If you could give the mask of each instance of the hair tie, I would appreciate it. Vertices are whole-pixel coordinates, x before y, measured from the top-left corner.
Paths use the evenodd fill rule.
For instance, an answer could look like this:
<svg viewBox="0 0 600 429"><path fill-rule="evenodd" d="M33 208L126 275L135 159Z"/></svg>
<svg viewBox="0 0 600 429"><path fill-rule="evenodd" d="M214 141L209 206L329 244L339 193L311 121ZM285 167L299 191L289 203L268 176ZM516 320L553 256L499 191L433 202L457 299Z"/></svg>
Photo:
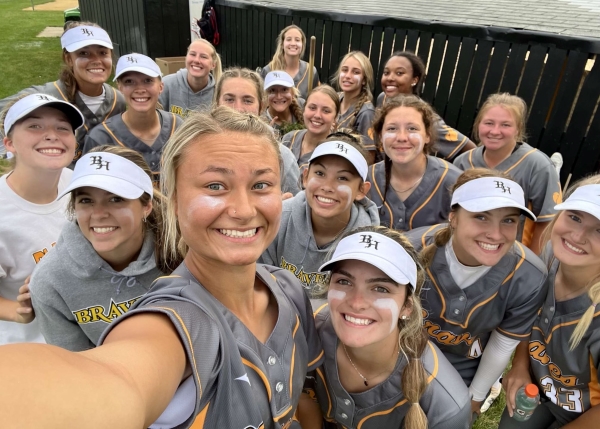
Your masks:
<svg viewBox="0 0 600 429"><path fill-rule="evenodd" d="M593 303L592 302L591 307L595 309L598 304L599 303Z"/></svg>

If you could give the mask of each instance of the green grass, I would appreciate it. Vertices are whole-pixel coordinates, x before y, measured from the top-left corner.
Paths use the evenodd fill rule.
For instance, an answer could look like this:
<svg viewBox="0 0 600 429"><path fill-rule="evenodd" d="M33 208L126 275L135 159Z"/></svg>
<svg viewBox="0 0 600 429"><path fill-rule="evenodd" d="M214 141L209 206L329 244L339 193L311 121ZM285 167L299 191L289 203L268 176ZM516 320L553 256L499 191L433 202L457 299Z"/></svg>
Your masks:
<svg viewBox="0 0 600 429"><path fill-rule="evenodd" d="M59 38L39 38L35 37L46 27L51 26L63 27L63 11L23 11L22 9L31 6L31 0L0 0L0 16L2 23L0 27L0 87L0 99L11 95L26 87L36 84L40 84L57 79L61 66L61 48ZM47 3L52 0L34 0L34 4L40 4Z"/></svg>
<svg viewBox="0 0 600 429"><path fill-rule="evenodd" d="M476 422L473 426L473 429L497 429L502 414L505 407L505 395L503 390L501 393L492 405L486 412L481 414Z"/></svg>

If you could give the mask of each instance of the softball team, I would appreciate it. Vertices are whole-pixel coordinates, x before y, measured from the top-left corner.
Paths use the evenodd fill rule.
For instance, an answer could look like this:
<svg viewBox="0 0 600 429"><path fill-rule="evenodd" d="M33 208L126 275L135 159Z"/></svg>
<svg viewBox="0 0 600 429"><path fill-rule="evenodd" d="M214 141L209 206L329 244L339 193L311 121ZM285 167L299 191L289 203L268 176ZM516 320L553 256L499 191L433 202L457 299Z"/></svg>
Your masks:
<svg viewBox="0 0 600 429"><path fill-rule="evenodd" d="M160 69L156 63L147 56L134 53L121 57L117 64L115 78L122 93L126 99L127 111L119 115L115 115L93 129L86 138L83 151L87 154L92 148L106 144L117 145L132 149L142 154L153 174L154 180L158 183L160 175L160 162L164 147L182 121L180 116L157 109L158 98L163 88Z"/></svg>

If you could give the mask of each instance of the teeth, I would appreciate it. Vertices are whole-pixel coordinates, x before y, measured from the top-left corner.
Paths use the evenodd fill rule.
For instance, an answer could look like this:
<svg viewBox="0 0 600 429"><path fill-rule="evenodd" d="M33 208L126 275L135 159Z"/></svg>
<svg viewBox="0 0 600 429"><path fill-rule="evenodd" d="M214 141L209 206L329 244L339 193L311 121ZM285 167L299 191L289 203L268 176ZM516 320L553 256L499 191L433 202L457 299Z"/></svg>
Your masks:
<svg viewBox="0 0 600 429"><path fill-rule="evenodd" d="M494 245L486 243L480 242L478 242L478 245L485 250L490 251L494 251L498 249L500 245L501 244L496 244Z"/></svg>
<svg viewBox="0 0 600 429"><path fill-rule="evenodd" d="M321 122L316 122L311 120L310 122L315 126L320 126L324 124Z"/></svg>
<svg viewBox="0 0 600 429"><path fill-rule="evenodd" d="M139 102L145 102L149 100L149 98L134 98L133 97L134 101Z"/></svg>
<svg viewBox="0 0 600 429"><path fill-rule="evenodd" d="M335 201L336 200L330 199L325 197L317 196L317 200L324 203L334 203Z"/></svg>
<svg viewBox="0 0 600 429"><path fill-rule="evenodd" d="M345 320L357 325L362 325L364 326L369 325L374 322L373 321L369 319L360 319L356 318L346 315L344 315Z"/></svg>
<svg viewBox="0 0 600 429"><path fill-rule="evenodd" d="M254 229L243 231L233 230L223 229L219 229L219 232L229 237L238 238L247 238L252 237L256 234L257 230L256 228Z"/></svg>
<svg viewBox="0 0 600 429"><path fill-rule="evenodd" d="M565 240L563 240L566 246L566 247L575 252L581 254L585 253L584 250L583 250L572 245L568 242Z"/></svg>
<svg viewBox="0 0 600 429"><path fill-rule="evenodd" d="M92 228L94 232L102 234L105 234L112 231L116 230L116 227L94 227Z"/></svg>
<svg viewBox="0 0 600 429"><path fill-rule="evenodd" d="M95 73L101 73L105 70L101 69L89 69L90 72Z"/></svg>
<svg viewBox="0 0 600 429"><path fill-rule="evenodd" d="M395 90L396 88L396 86L387 86L386 89L389 90Z"/></svg>
<svg viewBox="0 0 600 429"><path fill-rule="evenodd" d="M62 150L58 149L41 149L37 152L44 154L62 154L63 152Z"/></svg>

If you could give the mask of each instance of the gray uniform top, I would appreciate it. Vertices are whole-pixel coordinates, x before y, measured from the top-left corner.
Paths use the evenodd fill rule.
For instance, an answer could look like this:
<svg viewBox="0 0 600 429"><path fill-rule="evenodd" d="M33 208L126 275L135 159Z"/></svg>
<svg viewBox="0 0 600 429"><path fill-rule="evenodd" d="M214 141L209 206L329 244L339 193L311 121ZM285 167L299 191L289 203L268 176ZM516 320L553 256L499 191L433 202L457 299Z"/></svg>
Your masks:
<svg viewBox="0 0 600 429"><path fill-rule="evenodd" d="M85 238L76 222L68 222L64 227L54 249L43 258L33 272L30 287L35 315L47 343L73 351L82 351L96 346L102 333L111 322L119 316L127 312L131 305L148 291L156 278L163 275L156 266L154 253L155 237L151 232L147 233L137 259L133 261L122 271L116 272L96 252L89 241Z"/></svg>
<svg viewBox="0 0 600 429"><path fill-rule="evenodd" d="M300 425L293 419L307 372L322 364L323 354L315 328L310 304L298 282L287 270L257 265L256 276L268 287L278 306L278 318L273 331L265 343L260 342L239 319L200 284L182 263L170 276L157 279L150 292L136 303L126 315L113 323L103 335L102 341L112 328L127 317L142 313L157 313L166 315L177 330L193 373L196 394L192 413L182 424L176 425L174 429L190 428L196 420L196 427L229 428L299 429Z"/></svg>
<svg viewBox="0 0 600 429"><path fill-rule="evenodd" d="M300 60L299 69L298 73L293 77L294 83L300 94L298 95L302 98L306 100L308 97L308 80L309 76L308 69L309 64L306 61ZM313 89L320 85L318 73L316 67L313 66ZM266 76L271 70L270 65L266 65L266 66L262 68L261 73L260 73L264 80Z"/></svg>
<svg viewBox="0 0 600 429"><path fill-rule="evenodd" d="M260 258L261 263L277 266L289 270L298 278L305 288L310 289L324 280L325 274L318 272L319 268L325 261L332 242L322 246L317 246L314 236L311 218L311 210L306 200L305 192L301 191L295 197L283 201L282 218L277 236ZM378 225L379 219L375 204L367 198L352 203L350 219L347 225L341 233L363 226Z"/></svg>
<svg viewBox="0 0 600 429"><path fill-rule="evenodd" d="M427 156L427 165L425 175L413 192L403 203L390 185L385 194L385 171L384 160L370 166L367 180L372 184L368 197L378 206L382 226L401 231L405 231L424 226L436 224L447 220L451 205L451 199L450 190L462 172L453 165L441 159L431 156ZM384 195L386 196L384 204Z"/></svg>
<svg viewBox="0 0 600 429"><path fill-rule="evenodd" d="M289 148L293 154L297 162L297 164L301 172L308 167L309 161L312 155L312 151L301 155L302 147L302 142L307 130L300 130L292 131L283 136L281 143L285 146Z"/></svg>
<svg viewBox="0 0 600 429"><path fill-rule="evenodd" d="M213 101L215 86L215 78L209 73L209 80L207 86L198 92L194 92L189 85L187 78L188 72L186 68L178 70L175 74L166 75L163 79L164 88L159 97L159 101L165 111L177 114L183 118L187 117L192 111L197 111L203 108L210 108Z"/></svg>
<svg viewBox="0 0 600 429"><path fill-rule="evenodd" d="M375 114L375 109L372 102L365 102L357 113L355 110L355 104L352 105L343 113L338 114L336 121L336 129L345 128L351 128L363 137L363 143L366 150L373 151L377 150L373 137L374 136L372 126ZM340 99L340 103L344 98L343 92L339 93ZM351 127L350 124L355 117L356 119Z"/></svg>
<svg viewBox="0 0 600 429"><path fill-rule="evenodd" d="M433 146L436 156L451 162L460 154L461 150L470 140L469 138L457 130L447 125L441 117L436 114L436 123L434 124L436 132L437 138ZM379 108L384 104L387 97L383 91L377 98L377 107Z"/></svg>
<svg viewBox="0 0 600 429"><path fill-rule="evenodd" d="M554 206L562 201L562 197L560 181L554 165L547 155L525 143L518 143L510 156L494 168L508 174L523 188L526 205L537 216L537 222L548 222L552 220L556 213ZM463 170L475 168L489 168L483 157L485 146L481 146L462 154L454 160L454 164ZM522 240L525 215L521 217L518 239L527 243L529 240L527 236Z"/></svg>
<svg viewBox="0 0 600 429"><path fill-rule="evenodd" d="M126 109L126 105L124 97L119 91L107 84L103 84L105 94L105 98L96 113L92 112L81 98L77 92L75 95L75 100L73 104L80 110L84 117L84 124L75 132L76 140L78 145L72 165L81 157L85 138L88 133L97 125L114 115L124 112ZM2 111L8 102L15 98L25 94L40 93L51 95L61 100L69 102L66 95L68 92L63 82L59 80L53 82L49 82L43 85L38 85L27 88L12 96L0 100L0 111Z"/></svg>
<svg viewBox="0 0 600 429"><path fill-rule="evenodd" d="M471 285L463 289L455 283L450 272L443 247L437 249L430 267L426 269L428 276L425 284L422 288L421 299L423 305L426 331L469 386L476 372L482 354L493 330L509 338L521 341L528 338L535 319L545 297L547 271L543 262L532 252L520 243L516 242L505 256L481 278ZM405 234L418 251L433 242L434 235L443 225L414 229Z"/></svg>
<svg viewBox="0 0 600 429"><path fill-rule="evenodd" d="M530 363L534 381L540 389L540 394L556 405L549 407L552 413L562 425L574 420L592 407L600 404L600 384L598 376L600 372L600 308L596 308L593 320L579 344L574 350L570 351L570 338L582 316L592 303L587 293L564 301L555 301L555 279L559 264L558 260L554 260L549 270L547 295L541 311L534 324L529 342Z"/></svg>
<svg viewBox="0 0 600 429"><path fill-rule="evenodd" d="M361 393L348 393L340 382L336 356L339 342L331 321L329 307L326 305L315 313L315 322L325 355L324 364L316 370L316 395L326 421L325 428L371 429L390 428L402 428L405 416L411 406L406 399L402 390L402 373L407 363L406 358L400 354L393 371L386 380ZM428 378L427 387L419 402L427 417L429 429L469 429L471 415L471 406L469 392L457 372L434 344L429 341L420 358Z"/></svg>
<svg viewBox="0 0 600 429"><path fill-rule="evenodd" d="M157 110L161 126L160 132L152 146L148 145L132 134L120 115L113 116L102 123L91 131L86 138L83 148L83 154L87 153L94 147L107 144L114 145L119 145L139 152L144 158L151 170L153 174L155 182L159 180L160 174L162 152L165 146L175 131L182 123L183 119L173 113L168 113L162 110Z"/></svg>

